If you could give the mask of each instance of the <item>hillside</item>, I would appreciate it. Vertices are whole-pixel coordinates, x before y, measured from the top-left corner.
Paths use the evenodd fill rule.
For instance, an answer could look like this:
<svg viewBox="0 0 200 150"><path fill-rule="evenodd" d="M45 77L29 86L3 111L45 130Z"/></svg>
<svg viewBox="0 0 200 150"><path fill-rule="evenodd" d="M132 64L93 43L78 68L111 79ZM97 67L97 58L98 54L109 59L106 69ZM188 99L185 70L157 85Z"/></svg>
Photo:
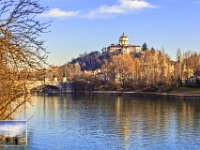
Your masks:
<svg viewBox="0 0 200 150"><path fill-rule="evenodd" d="M74 59L73 58L71 62L69 63L74 64L78 63L80 66L82 71L87 70L91 70L93 71L97 69L101 68L101 67L104 63L104 61L109 59L112 57L107 53L101 53L97 51L93 51L95 52L89 52L91 53L87 54L88 53L81 55L78 57Z"/></svg>
<svg viewBox="0 0 200 150"><path fill-rule="evenodd" d="M83 54L76 58L72 59L73 60L69 63L72 64L79 64L81 68L81 72L82 71L88 70L93 71L97 69L100 69L105 62L106 61L110 61L111 57L116 54L112 54L105 52L94 51L92 52ZM139 57L142 55L140 54L134 54L131 56L135 57Z"/></svg>

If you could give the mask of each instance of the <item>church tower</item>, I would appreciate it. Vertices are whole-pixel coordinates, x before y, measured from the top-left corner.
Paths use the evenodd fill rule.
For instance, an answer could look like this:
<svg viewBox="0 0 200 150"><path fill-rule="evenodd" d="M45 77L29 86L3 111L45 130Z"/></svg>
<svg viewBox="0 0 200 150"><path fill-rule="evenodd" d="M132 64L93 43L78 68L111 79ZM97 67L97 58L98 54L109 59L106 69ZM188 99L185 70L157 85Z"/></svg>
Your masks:
<svg viewBox="0 0 200 150"><path fill-rule="evenodd" d="M124 32L122 36L120 36L119 41L119 45L124 46L129 45L129 40L127 36L125 36Z"/></svg>
<svg viewBox="0 0 200 150"><path fill-rule="evenodd" d="M129 41L128 37L124 35L124 32L121 37L120 35L119 41L119 45L129 45Z"/></svg>

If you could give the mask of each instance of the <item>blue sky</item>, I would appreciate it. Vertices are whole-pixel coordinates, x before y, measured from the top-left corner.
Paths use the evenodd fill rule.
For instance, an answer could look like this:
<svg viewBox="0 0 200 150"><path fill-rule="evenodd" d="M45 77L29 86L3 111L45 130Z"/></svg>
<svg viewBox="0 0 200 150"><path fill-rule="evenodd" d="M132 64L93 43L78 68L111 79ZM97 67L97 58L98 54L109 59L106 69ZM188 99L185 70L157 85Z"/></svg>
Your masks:
<svg viewBox="0 0 200 150"><path fill-rule="evenodd" d="M50 52L48 61L50 64L61 65L69 61L74 57L80 56L79 54L96 50L100 50L112 43L118 43L119 36L124 32L129 38L131 44L138 45L142 45L145 41L149 47L153 47L159 49L165 48L166 52L174 59L176 54L176 50L180 47L183 51L187 50L200 51L200 0L123 0L100 0L96 1L86 0L41 0L41 3L49 8L47 12L41 15L39 19L46 20L51 20L53 21L50 28L51 32L43 36L46 41L47 49Z"/></svg>
<svg viewBox="0 0 200 150"><path fill-rule="evenodd" d="M4 135L4 136L6 135L13 136L13 137L17 135L20 135L26 132L26 121L0 121L0 135Z"/></svg>

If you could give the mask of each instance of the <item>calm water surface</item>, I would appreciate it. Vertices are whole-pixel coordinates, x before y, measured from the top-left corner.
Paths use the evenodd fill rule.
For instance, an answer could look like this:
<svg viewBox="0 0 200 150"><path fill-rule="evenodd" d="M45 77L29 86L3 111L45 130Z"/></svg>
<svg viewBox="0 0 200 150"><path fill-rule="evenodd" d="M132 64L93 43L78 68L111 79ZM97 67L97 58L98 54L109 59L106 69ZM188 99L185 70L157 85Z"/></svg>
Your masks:
<svg viewBox="0 0 200 150"><path fill-rule="evenodd" d="M184 150L182 149L195 150L200 149L200 101L194 100L172 100L140 98L111 96L78 96L68 95L63 97L57 96L48 97L38 96L34 96L32 106L27 108L15 118L20 119L29 119L28 124L28 145L25 149L32 150L82 150L153 150Z"/></svg>

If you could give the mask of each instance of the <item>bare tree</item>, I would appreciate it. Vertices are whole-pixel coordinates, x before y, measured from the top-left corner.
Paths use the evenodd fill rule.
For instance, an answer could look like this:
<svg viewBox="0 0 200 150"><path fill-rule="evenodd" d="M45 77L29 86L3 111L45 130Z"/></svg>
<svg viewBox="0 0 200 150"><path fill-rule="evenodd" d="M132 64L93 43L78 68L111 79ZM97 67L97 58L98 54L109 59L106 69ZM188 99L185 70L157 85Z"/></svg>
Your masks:
<svg viewBox="0 0 200 150"><path fill-rule="evenodd" d="M33 70L43 66L47 57L44 45L44 41L40 39L41 35L46 32L48 27L49 23L43 23L36 17L47 9L43 7L35 0L0 0L0 119L6 119L10 118L13 113L24 104L30 100L30 88L29 86L30 74Z"/></svg>

